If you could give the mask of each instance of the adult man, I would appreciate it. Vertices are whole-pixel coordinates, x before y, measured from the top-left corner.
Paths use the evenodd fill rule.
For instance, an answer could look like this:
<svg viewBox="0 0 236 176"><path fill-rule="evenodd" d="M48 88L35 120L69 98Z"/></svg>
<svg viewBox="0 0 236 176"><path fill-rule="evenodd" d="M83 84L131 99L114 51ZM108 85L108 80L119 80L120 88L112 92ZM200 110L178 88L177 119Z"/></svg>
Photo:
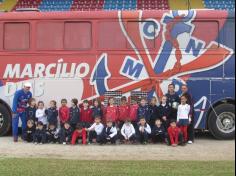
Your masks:
<svg viewBox="0 0 236 176"><path fill-rule="evenodd" d="M187 105L188 103L191 107L191 121L188 128L188 137L189 135L188 143L191 144L194 142L194 102L192 96L189 92L188 90L188 86L186 85L182 85L181 88L182 94L180 95L185 95L185 96L187 99Z"/></svg>
<svg viewBox="0 0 236 176"><path fill-rule="evenodd" d="M30 82L25 82L24 85L23 89L16 91L14 96L12 109L13 113L12 126L13 138L14 142L17 142L18 140L18 132L19 118L21 118L22 124L22 135L26 127L26 123L27 125L26 119L26 115L25 110L26 110L29 99L33 98L32 97L32 92L31 94L30 90L32 86Z"/></svg>

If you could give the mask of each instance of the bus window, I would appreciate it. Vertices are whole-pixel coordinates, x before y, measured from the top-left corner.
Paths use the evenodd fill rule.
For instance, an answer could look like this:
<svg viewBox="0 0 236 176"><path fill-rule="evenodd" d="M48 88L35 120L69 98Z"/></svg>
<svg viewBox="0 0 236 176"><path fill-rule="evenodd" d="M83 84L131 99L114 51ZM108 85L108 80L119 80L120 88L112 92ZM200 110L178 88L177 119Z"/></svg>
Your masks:
<svg viewBox="0 0 236 176"><path fill-rule="evenodd" d="M193 23L197 29L201 29L199 30L195 30L194 32L194 36L201 36L202 40L206 41L208 43L212 41L216 41L217 44L215 48L213 49L217 49L219 46L219 39L216 39L216 37L214 37L219 35L219 25L218 21L206 21L208 20L203 21L197 20L198 21L193 21ZM208 49L209 47L209 45L202 45L202 47L197 49ZM209 40L209 41L207 40L208 38Z"/></svg>
<svg viewBox="0 0 236 176"><path fill-rule="evenodd" d="M129 36L134 42L137 37L137 31L141 29L142 33L142 34L139 35L142 35L143 41L142 43L138 42L135 42L135 47L139 49L153 49L155 48L155 44L157 31L159 27L154 21L130 21L132 22L128 22L127 29L127 33L128 31ZM126 43L128 49L132 49L132 47L129 42L128 40Z"/></svg>
<svg viewBox="0 0 236 176"><path fill-rule="evenodd" d="M126 39L123 33L122 33L120 25L118 21L116 22L100 22L98 26L98 48L103 49L112 50L117 49L121 49L125 50L126 48Z"/></svg>
<svg viewBox="0 0 236 176"><path fill-rule="evenodd" d="M5 23L4 26L4 49L7 50L26 50L30 48L30 25L31 24L23 22L25 23Z"/></svg>
<svg viewBox="0 0 236 176"><path fill-rule="evenodd" d="M37 25L36 41L36 45L38 50L62 50L63 48L63 44L64 26L64 22L39 22Z"/></svg>
<svg viewBox="0 0 236 176"><path fill-rule="evenodd" d="M3 48L3 25L4 24L0 23L0 52Z"/></svg>
<svg viewBox="0 0 236 176"><path fill-rule="evenodd" d="M91 23L87 22L66 22L65 25L65 37L64 41L65 49L72 50L83 50L90 49L92 44L92 30Z"/></svg>

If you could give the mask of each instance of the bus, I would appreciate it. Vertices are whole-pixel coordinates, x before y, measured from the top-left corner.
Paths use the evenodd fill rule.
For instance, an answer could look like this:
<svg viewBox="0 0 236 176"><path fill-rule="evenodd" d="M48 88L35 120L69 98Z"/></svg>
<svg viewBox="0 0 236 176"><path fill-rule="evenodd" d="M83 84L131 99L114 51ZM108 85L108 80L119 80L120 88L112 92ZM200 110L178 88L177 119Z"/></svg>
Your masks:
<svg viewBox="0 0 236 176"><path fill-rule="evenodd" d="M91 101L96 98L104 98L106 92L118 91L129 98L132 91L148 92L148 97L160 97L167 93L167 88L170 83L176 84L176 92L180 93L180 85L187 84L194 98L195 120L195 129L202 130L209 130L216 139L234 139L235 133L235 14L227 11L209 10L191 10L171 11L167 10L159 11L112 11L82 12L50 12L46 13L36 12L22 12L0 13L0 20L0 135L4 135L10 130L12 114L11 106L15 91L21 89L24 82L31 82L33 86L32 92L34 97L47 103L51 100L59 101L63 98L70 99L76 97L82 101L86 99Z"/></svg>

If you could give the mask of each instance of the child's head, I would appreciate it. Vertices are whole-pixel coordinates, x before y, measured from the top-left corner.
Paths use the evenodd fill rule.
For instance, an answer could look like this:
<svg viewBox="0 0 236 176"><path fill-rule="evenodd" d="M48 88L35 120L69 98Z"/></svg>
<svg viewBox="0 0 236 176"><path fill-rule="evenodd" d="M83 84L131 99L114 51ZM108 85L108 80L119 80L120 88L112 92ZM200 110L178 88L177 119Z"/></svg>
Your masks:
<svg viewBox="0 0 236 176"><path fill-rule="evenodd" d="M146 106L147 102L146 98L141 98L140 105L142 106Z"/></svg>
<svg viewBox="0 0 236 176"><path fill-rule="evenodd" d="M34 121L32 120L28 120L27 122L27 126L28 128L32 128L34 125Z"/></svg>
<svg viewBox="0 0 236 176"><path fill-rule="evenodd" d="M44 107L44 102L43 101L39 101L38 104L38 109L43 109Z"/></svg>
<svg viewBox="0 0 236 176"><path fill-rule="evenodd" d="M121 103L122 105L126 105L127 103L127 99L124 95L121 99Z"/></svg>
<svg viewBox="0 0 236 176"><path fill-rule="evenodd" d="M106 122L107 126L108 127L112 127L113 125L113 124L112 120L107 120L107 124Z"/></svg>
<svg viewBox="0 0 236 176"><path fill-rule="evenodd" d="M58 103L54 100L50 101L50 107L52 108L56 108L57 104Z"/></svg>
<svg viewBox="0 0 236 176"><path fill-rule="evenodd" d="M152 97L151 102L150 100L151 105L154 105L152 106L157 105L157 98L156 97Z"/></svg>
<svg viewBox="0 0 236 176"><path fill-rule="evenodd" d="M182 95L181 98L181 104L186 104L187 100L187 97L184 95Z"/></svg>
<svg viewBox="0 0 236 176"><path fill-rule="evenodd" d="M83 106L84 108L88 108L89 106L89 101L88 100L84 100L83 102Z"/></svg>
<svg viewBox="0 0 236 176"><path fill-rule="evenodd" d="M126 125L130 125L131 124L131 120L130 119L126 119L125 122Z"/></svg>
<svg viewBox="0 0 236 176"><path fill-rule="evenodd" d="M141 117L140 120L140 125L143 126L146 124L146 119L143 117Z"/></svg>
<svg viewBox="0 0 236 176"><path fill-rule="evenodd" d="M166 104L167 102L167 97L165 96L163 96L161 100L162 104Z"/></svg>
<svg viewBox="0 0 236 176"><path fill-rule="evenodd" d="M37 128L40 130L41 130L45 127L44 126L42 122L38 122L37 124Z"/></svg>
<svg viewBox="0 0 236 176"><path fill-rule="evenodd" d="M62 99L61 102L61 106L64 106L62 107L67 106L67 99Z"/></svg>
<svg viewBox="0 0 236 176"><path fill-rule="evenodd" d="M110 97L109 100L109 105L114 105L115 103L115 101L113 97Z"/></svg>
<svg viewBox="0 0 236 176"><path fill-rule="evenodd" d="M83 128L82 124L78 123L76 126L76 129L78 132L82 132Z"/></svg>
<svg viewBox="0 0 236 176"><path fill-rule="evenodd" d="M56 128L55 124L51 123L49 125L49 129L52 130L54 130Z"/></svg>
<svg viewBox="0 0 236 176"><path fill-rule="evenodd" d="M135 105L139 104L138 103L138 98L136 97L132 99L132 103Z"/></svg>
<svg viewBox="0 0 236 176"><path fill-rule="evenodd" d="M72 107L76 107L78 104L78 99L75 98L71 100L71 105Z"/></svg>
<svg viewBox="0 0 236 176"><path fill-rule="evenodd" d="M157 126L161 126L162 123L160 119L156 119L155 124Z"/></svg>
<svg viewBox="0 0 236 176"><path fill-rule="evenodd" d="M70 127L70 123L69 122L65 122L64 125L64 126L65 129L69 129Z"/></svg>
<svg viewBox="0 0 236 176"><path fill-rule="evenodd" d="M175 92L175 85L172 83L168 85L168 91L171 93Z"/></svg>
<svg viewBox="0 0 236 176"><path fill-rule="evenodd" d="M101 122L101 116L97 115L95 118L95 123L98 124Z"/></svg>
<svg viewBox="0 0 236 176"><path fill-rule="evenodd" d="M181 86L181 89L182 93L187 93L188 91L188 86L185 84Z"/></svg>
<svg viewBox="0 0 236 176"><path fill-rule="evenodd" d="M100 107L101 105L101 101L99 99L95 99L93 102L93 106L96 107Z"/></svg>
<svg viewBox="0 0 236 176"><path fill-rule="evenodd" d="M29 106L34 107L36 106L36 99L32 98L30 100L29 98L28 104L29 102Z"/></svg>
<svg viewBox="0 0 236 176"><path fill-rule="evenodd" d="M170 125L173 129L174 128L177 126L176 121L172 119L170 123Z"/></svg>

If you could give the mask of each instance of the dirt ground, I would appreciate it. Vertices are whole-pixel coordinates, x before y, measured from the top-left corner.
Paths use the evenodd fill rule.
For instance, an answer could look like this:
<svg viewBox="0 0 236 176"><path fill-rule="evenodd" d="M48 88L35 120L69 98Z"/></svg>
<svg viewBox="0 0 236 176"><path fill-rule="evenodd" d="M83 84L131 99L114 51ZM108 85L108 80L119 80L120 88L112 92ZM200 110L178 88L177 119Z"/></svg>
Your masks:
<svg viewBox="0 0 236 176"><path fill-rule="evenodd" d="M0 137L0 158L10 157L19 158L52 158L63 159L86 160L177 160L196 160L200 161L227 160L235 160L235 140L223 141L219 141L214 139L208 134L201 134L198 135L194 144L183 147L179 147L175 148L167 146L162 144L156 145L128 145L106 146L88 145L90 146L72 146L68 145L66 146L55 144L35 145L22 142L13 143L11 137Z"/></svg>

